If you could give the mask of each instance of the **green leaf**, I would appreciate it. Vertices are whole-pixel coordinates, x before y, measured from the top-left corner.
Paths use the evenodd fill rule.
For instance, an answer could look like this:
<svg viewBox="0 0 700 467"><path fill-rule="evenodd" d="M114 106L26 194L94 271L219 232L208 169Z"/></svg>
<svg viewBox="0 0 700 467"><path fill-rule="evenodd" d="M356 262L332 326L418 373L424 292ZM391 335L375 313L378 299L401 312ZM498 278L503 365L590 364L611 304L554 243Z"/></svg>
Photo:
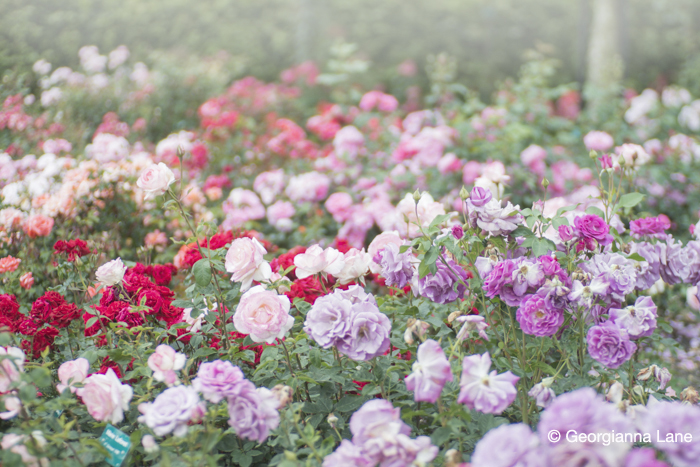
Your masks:
<svg viewBox="0 0 700 467"><path fill-rule="evenodd" d="M195 282L198 287L205 287L209 285L211 281L212 277L212 273L210 264L208 259L203 258L196 262L193 267L193 273L195 278Z"/></svg>
<svg viewBox="0 0 700 467"><path fill-rule="evenodd" d="M365 398L360 396L353 396L347 395L342 398L335 406L335 410L339 412L351 412L355 410L361 406L365 402Z"/></svg>
<svg viewBox="0 0 700 467"><path fill-rule="evenodd" d="M605 219L605 213L597 207L591 206L587 208L585 212L588 214L593 214Z"/></svg>
<svg viewBox="0 0 700 467"><path fill-rule="evenodd" d="M566 226L570 225L568 219L564 217L557 217L552 220L552 226L557 229L562 225L566 225Z"/></svg>
<svg viewBox="0 0 700 467"><path fill-rule="evenodd" d="M625 208L631 208L635 206L641 202L645 197L643 194L634 192L636 193L629 193L622 196L621 197L619 202L619 206Z"/></svg>
<svg viewBox="0 0 700 467"><path fill-rule="evenodd" d="M637 253L633 253L627 256L628 258L629 259L641 262L647 262L647 260Z"/></svg>
<svg viewBox="0 0 700 467"><path fill-rule="evenodd" d="M530 237L534 236L534 234L531 229L526 228L526 227L521 225L509 234L514 238L519 237Z"/></svg>
<svg viewBox="0 0 700 467"><path fill-rule="evenodd" d="M435 429L431 436L431 439L434 445L440 446L448 440L453 431L450 427L442 427Z"/></svg>
<svg viewBox="0 0 700 467"><path fill-rule="evenodd" d="M556 370L554 368L547 364L541 361L535 361L532 365L533 367L538 368L542 370L551 376L553 376L556 374Z"/></svg>
<svg viewBox="0 0 700 467"><path fill-rule="evenodd" d="M545 238L538 238L533 241L532 250L536 257L542 256L547 254L551 251L556 251L556 245L552 241Z"/></svg>

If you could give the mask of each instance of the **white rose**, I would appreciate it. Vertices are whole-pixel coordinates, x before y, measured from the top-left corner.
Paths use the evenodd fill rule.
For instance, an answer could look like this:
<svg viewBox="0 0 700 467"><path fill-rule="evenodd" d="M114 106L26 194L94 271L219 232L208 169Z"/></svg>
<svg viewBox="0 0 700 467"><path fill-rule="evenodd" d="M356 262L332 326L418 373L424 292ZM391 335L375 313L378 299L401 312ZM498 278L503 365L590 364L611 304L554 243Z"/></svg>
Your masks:
<svg viewBox="0 0 700 467"><path fill-rule="evenodd" d="M269 263L263 259L263 255L267 253L265 249L257 240L244 237L234 240L226 255L225 262L225 267L227 272L232 273L231 281L237 282L241 282L241 291L245 291L249 289L253 281L260 281L269 280L272 272Z"/></svg>
<svg viewBox="0 0 700 467"><path fill-rule="evenodd" d="M122 262L120 257L101 266L96 272L96 278L98 282L105 286L113 286L119 284L122 280L127 269L127 268Z"/></svg>
<svg viewBox="0 0 700 467"><path fill-rule="evenodd" d="M324 250L318 245L314 245L307 249L305 253L295 256L294 261L296 268L295 273L298 279L302 279L322 272L336 276L341 272L345 264L343 254L339 251L330 247Z"/></svg>
<svg viewBox="0 0 700 467"><path fill-rule="evenodd" d="M352 247L344 256L344 267L336 276L339 280L341 284L346 284L364 276L369 270L370 258L369 254L365 252L364 247L361 251Z"/></svg>
<svg viewBox="0 0 700 467"><path fill-rule="evenodd" d="M142 189L146 193L145 197L146 199L164 194L170 185L175 181L175 177L173 173L163 162L151 165L142 173L137 182L138 187Z"/></svg>

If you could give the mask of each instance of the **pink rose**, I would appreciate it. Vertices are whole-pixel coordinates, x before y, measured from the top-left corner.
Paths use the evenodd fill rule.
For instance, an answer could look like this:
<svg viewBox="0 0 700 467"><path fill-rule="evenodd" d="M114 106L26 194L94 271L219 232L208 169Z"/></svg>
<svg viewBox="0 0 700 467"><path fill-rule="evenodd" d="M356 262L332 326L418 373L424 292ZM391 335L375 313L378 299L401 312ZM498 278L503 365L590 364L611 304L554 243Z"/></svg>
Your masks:
<svg viewBox="0 0 700 467"><path fill-rule="evenodd" d="M227 272L232 273L231 281L240 282L242 291L248 290L252 284L253 280L258 281L269 280L271 273L271 269L269 263L262 258L267 252L263 246L255 239L247 238L243 237L233 241L225 257L225 267Z"/></svg>
<svg viewBox="0 0 700 467"><path fill-rule="evenodd" d="M480 163L476 161L469 161L464 165L463 169L463 182L465 185L469 185L473 184L476 179L481 175L482 168Z"/></svg>
<svg viewBox="0 0 700 467"><path fill-rule="evenodd" d="M4 400L5 412L0 412L0 419L8 420L17 416L20 412L22 408L22 404L20 399L16 397L11 397L5 396Z"/></svg>
<svg viewBox="0 0 700 467"><path fill-rule="evenodd" d="M444 175L451 172L458 172L461 168L461 162L454 153L447 153L438 161L437 166L440 173Z"/></svg>
<svg viewBox="0 0 700 467"><path fill-rule="evenodd" d="M145 192L145 199L147 199L161 195L165 193L170 185L175 181L175 177L173 173L163 162L150 165L140 176L137 182L137 186Z"/></svg>
<svg viewBox="0 0 700 467"><path fill-rule="evenodd" d="M337 192L329 196L325 203L325 207L337 222L341 223L346 221L351 216L352 212L353 200L350 194L343 192Z"/></svg>
<svg viewBox="0 0 700 467"><path fill-rule="evenodd" d="M11 256L8 256L0 259L0 274L10 272L14 272L18 267L22 260Z"/></svg>
<svg viewBox="0 0 700 467"><path fill-rule="evenodd" d="M308 201L310 202L323 200L327 195L331 181L328 176L314 171L292 177L286 187L285 192L292 201L299 202Z"/></svg>
<svg viewBox="0 0 700 467"><path fill-rule="evenodd" d="M612 235L609 234L609 227L601 217L593 214L576 217L574 220L574 229L576 236L585 239L593 239L602 245L607 245L611 243L613 239Z"/></svg>
<svg viewBox="0 0 700 467"><path fill-rule="evenodd" d="M110 368L106 374L93 374L85 380L83 388L78 389L77 395L82 398L83 402L87 407L88 411L93 418L98 421L106 421L113 424L121 422L124 417L124 411L128 409L130 400L132 399L133 391L130 386L122 384L112 369Z"/></svg>
<svg viewBox="0 0 700 467"><path fill-rule="evenodd" d="M296 212L293 204L287 201L278 201L267 208L267 221L277 229L283 232L287 232L291 230L293 225L291 218Z"/></svg>
<svg viewBox="0 0 700 467"><path fill-rule="evenodd" d="M365 144L364 136L362 134L355 126L350 125L343 128L336 133L333 142L334 149L337 156L347 156L351 158L355 158Z"/></svg>
<svg viewBox="0 0 700 467"><path fill-rule="evenodd" d="M39 214L28 217L25 221L23 227L24 232L31 238L41 237L45 237L49 235L54 225L54 219L50 217Z"/></svg>
<svg viewBox="0 0 700 467"><path fill-rule="evenodd" d="M395 111L398 107L398 100L392 95L386 94L382 94L379 99L377 106L378 110L384 112L391 112Z"/></svg>
<svg viewBox="0 0 700 467"><path fill-rule="evenodd" d="M265 208L256 194L252 191L241 188L235 188L230 193L227 199L223 204L223 209L227 216L221 226L225 229L231 229L242 226L246 221L261 219L265 217Z"/></svg>
<svg viewBox="0 0 700 467"><path fill-rule="evenodd" d="M253 185L253 189L258 193L265 204L271 204L275 199L284 190L284 173L282 169L275 170L261 173L255 178Z"/></svg>
<svg viewBox="0 0 700 467"><path fill-rule="evenodd" d="M265 290L263 286L255 286L242 296L233 318L234 325L237 331L249 335L254 342L266 342L270 344L274 343L275 339L284 337L294 323L294 318L289 315L290 305L289 298L284 295L278 295L274 292Z"/></svg>
<svg viewBox="0 0 700 467"><path fill-rule="evenodd" d="M520 157L523 164L529 167L538 162L546 160L547 154L546 149L534 144L529 146L521 152Z"/></svg>
<svg viewBox="0 0 700 467"><path fill-rule="evenodd" d="M153 372L153 378L157 381L163 381L169 386L174 385L178 379L176 373L184 367L187 359L186 355L178 352L168 345L162 344L157 346L154 353L149 356L148 361L148 366Z"/></svg>
<svg viewBox="0 0 700 467"><path fill-rule="evenodd" d="M294 263L296 267L295 273L298 279L302 279L322 272L333 275L340 273L344 266L343 254L334 248L329 247L324 250L318 245L314 245L307 249L305 253L294 256Z"/></svg>
<svg viewBox="0 0 700 467"><path fill-rule="evenodd" d="M605 132L601 131L591 131L584 136L583 140L585 145L587 149L591 150L600 151L605 151L611 148L614 144L614 140L612 136Z"/></svg>
<svg viewBox="0 0 700 467"><path fill-rule="evenodd" d="M16 347L0 347L0 356L4 357L0 362L0 393L4 393L8 391L13 383L20 381L20 375L24 369L25 355L23 351Z"/></svg>
<svg viewBox="0 0 700 467"><path fill-rule="evenodd" d="M75 383L83 383L87 377L90 365L88 360L84 358L78 358L78 359L65 362L58 367L58 377L60 382L57 386L58 393L62 393L68 387L72 393L75 393L77 389L72 385Z"/></svg>

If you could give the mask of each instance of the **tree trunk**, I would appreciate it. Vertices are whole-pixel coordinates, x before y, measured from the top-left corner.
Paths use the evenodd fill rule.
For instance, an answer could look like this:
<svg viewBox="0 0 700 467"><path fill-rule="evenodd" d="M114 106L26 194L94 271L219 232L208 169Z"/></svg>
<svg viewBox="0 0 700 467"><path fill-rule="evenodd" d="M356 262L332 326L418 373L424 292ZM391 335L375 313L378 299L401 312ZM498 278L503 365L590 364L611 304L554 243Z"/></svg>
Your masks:
<svg viewBox="0 0 700 467"><path fill-rule="evenodd" d="M621 81L623 72L623 63L620 54L620 49L616 0L592 0L592 18L588 49L588 60L586 88L590 105L595 108L609 98L610 92L615 92Z"/></svg>

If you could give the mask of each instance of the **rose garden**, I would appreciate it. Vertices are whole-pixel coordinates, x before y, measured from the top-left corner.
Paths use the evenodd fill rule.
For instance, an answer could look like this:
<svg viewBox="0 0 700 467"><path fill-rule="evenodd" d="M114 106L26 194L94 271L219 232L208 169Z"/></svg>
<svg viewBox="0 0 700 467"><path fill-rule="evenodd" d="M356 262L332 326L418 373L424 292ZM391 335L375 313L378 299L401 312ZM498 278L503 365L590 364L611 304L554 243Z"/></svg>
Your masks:
<svg viewBox="0 0 700 467"><path fill-rule="evenodd" d="M533 53L517 75L487 99L449 79L452 64L445 54L432 61L429 92L411 84L417 64L403 61L395 73L407 82L403 93L361 84L362 61L348 45L338 48L330 70L311 61L286 69L274 83L242 76L218 88L201 76L218 77L217 59L204 63L199 80L133 60L127 47L102 52L95 46L81 47L77 69L38 60L29 75L8 75L0 88L0 460L2 466L158 465L245 466L696 467L700 465L700 420L698 366L700 354L700 190L700 96L678 85L623 91L584 109L575 87L549 84L557 65L544 54Z"/></svg>

